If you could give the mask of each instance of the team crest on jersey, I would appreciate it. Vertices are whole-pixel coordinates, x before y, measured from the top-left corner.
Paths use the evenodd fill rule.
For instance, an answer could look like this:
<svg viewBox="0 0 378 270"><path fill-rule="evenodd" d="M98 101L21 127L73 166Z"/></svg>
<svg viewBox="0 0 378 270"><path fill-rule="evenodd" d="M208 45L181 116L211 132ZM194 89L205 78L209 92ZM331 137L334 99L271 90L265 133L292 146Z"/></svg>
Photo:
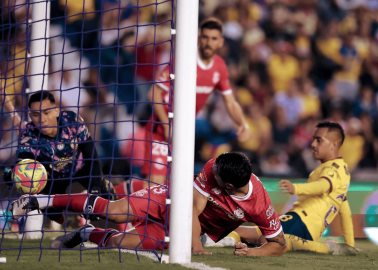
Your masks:
<svg viewBox="0 0 378 270"><path fill-rule="evenodd" d="M270 205L266 211L266 215L268 219L272 217L274 213L274 208Z"/></svg>
<svg viewBox="0 0 378 270"><path fill-rule="evenodd" d="M333 171L329 171L328 174L328 176L333 177L334 177L334 172Z"/></svg>
<svg viewBox="0 0 378 270"><path fill-rule="evenodd" d="M221 194L221 190L217 188L213 188L212 191L213 193L217 195Z"/></svg>
<svg viewBox="0 0 378 270"><path fill-rule="evenodd" d="M214 84L218 83L220 79L220 75L219 72L214 72L212 80L213 84Z"/></svg>
<svg viewBox="0 0 378 270"><path fill-rule="evenodd" d="M61 151L64 149L64 144L63 143L59 143L57 146L57 148L60 152Z"/></svg>
<svg viewBox="0 0 378 270"><path fill-rule="evenodd" d="M234 215L239 219L243 219L245 215L244 211L240 208L236 208L238 209L234 210Z"/></svg>

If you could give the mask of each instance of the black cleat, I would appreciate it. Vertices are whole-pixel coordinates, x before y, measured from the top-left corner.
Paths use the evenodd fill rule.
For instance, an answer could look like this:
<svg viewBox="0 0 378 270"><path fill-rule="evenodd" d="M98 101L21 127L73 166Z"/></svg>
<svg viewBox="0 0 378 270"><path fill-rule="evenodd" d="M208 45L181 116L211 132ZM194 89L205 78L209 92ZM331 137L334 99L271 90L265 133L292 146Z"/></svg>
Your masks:
<svg viewBox="0 0 378 270"><path fill-rule="evenodd" d="M68 233L58 237L52 241L50 247L53 248L73 248L86 241L81 236L81 232L86 229L90 228L94 228L94 226L90 224L86 224L88 225L85 225L79 229L70 233Z"/></svg>

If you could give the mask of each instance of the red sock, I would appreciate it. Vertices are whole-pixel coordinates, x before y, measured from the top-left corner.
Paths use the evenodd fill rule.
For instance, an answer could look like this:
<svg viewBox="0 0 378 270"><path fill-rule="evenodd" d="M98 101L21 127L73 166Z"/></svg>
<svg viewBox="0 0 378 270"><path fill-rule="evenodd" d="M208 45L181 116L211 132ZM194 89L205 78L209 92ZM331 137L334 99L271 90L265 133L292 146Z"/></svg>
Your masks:
<svg viewBox="0 0 378 270"><path fill-rule="evenodd" d="M52 206L58 208L63 209L68 208L66 209L81 213L85 212L85 208L91 207L93 214L105 214L108 204L109 200L99 197L93 195L85 194L75 194L71 195L67 194L58 194L54 196L54 197ZM87 206L89 200L91 205Z"/></svg>
<svg viewBox="0 0 378 270"><path fill-rule="evenodd" d="M89 238L89 240L94 243L101 247L106 247L107 243L112 236L119 233L117 230L113 229L104 229L96 228L90 233Z"/></svg>

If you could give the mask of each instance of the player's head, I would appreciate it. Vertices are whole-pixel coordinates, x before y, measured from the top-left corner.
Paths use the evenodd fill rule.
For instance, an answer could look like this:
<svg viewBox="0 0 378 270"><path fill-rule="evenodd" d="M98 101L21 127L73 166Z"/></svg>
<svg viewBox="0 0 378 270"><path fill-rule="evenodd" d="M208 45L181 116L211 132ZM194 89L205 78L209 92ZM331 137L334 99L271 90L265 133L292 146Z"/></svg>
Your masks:
<svg viewBox="0 0 378 270"><path fill-rule="evenodd" d="M199 51L201 59L205 61L207 60L211 60L218 50L222 47L224 43L222 25L221 21L215 18L211 17L203 21L200 25L199 42L198 40L199 47Z"/></svg>
<svg viewBox="0 0 378 270"><path fill-rule="evenodd" d="M39 129L42 134L52 137L56 135L57 129L57 119L59 112L55 104L55 98L50 92L41 90L31 94L28 101L29 115L34 125Z"/></svg>
<svg viewBox="0 0 378 270"><path fill-rule="evenodd" d="M325 121L326 122L321 122L317 124L316 128L311 145L313 152L315 158L323 162L327 161L331 159L337 158L339 154L338 151L342 145L344 141L345 137L344 131L340 124L335 122Z"/></svg>
<svg viewBox="0 0 378 270"><path fill-rule="evenodd" d="M232 191L239 188L243 187L248 184L251 176L252 170L252 166L249 159L245 154L236 152L228 152L220 155L216 158L213 170L216 179L219 186L223 188L227 191Z"/></svg>

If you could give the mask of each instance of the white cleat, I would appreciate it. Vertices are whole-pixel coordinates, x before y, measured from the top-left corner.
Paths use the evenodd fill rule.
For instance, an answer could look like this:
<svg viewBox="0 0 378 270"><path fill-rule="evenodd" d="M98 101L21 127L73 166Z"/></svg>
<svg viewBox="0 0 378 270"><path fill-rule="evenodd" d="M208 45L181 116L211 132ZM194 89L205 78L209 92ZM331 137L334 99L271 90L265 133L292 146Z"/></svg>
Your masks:
<svg viewBox="0 0 378 270"><path fill-rule="evenodd" d="M28 212L39 209L39 206L38 201L35 196L27 194L21 196L16 200L11 203L10 208L12 215L14 219L18 219L26 215Z"/></svg>

